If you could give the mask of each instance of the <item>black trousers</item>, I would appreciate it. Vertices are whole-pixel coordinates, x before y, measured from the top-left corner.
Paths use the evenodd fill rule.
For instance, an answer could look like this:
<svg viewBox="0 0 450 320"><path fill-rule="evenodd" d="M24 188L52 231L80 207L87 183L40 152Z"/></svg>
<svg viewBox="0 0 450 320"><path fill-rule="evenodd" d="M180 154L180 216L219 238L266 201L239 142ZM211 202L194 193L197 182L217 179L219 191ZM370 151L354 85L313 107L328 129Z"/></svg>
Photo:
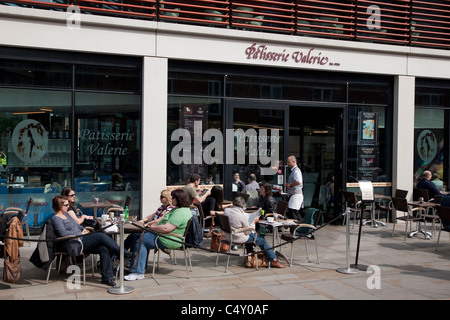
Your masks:
<svg viewBox="0 0 450 320"><path fill-rule="evenodd" d="M113 278L112 263L112 256L120 257L120 249L116 242L112 238L106 234L101 232L95 232L82 237L83 248L83 252L88 254L92 254L92 253L100 255L100 266L101 270L102 280L109 280Z"/></svg>

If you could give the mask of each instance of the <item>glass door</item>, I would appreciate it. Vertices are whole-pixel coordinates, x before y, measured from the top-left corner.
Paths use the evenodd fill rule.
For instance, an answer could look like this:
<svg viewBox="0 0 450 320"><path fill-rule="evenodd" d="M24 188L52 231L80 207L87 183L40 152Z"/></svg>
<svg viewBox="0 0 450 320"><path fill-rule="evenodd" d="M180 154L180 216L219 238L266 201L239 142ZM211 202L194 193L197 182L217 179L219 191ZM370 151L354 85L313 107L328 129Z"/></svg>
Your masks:
<svg viewBox="0 0 450 320"><path fill-rule="evenodd" d="M224 191L226 199L231 199L239 190L233 190L233 177L235 173L239 173L240 180L247 184L251 182L251 177L256 177L256 182L260 184L267 182L273 186L274 196L281 197L284 174L284 166L286 155L289 110L288 105L266 102L229 101L227 105L226 122L226 151L225 156L226 160L224 184Z"/></svg>
<svg viewBox="0 0 450 320"><path fill-rule="evenodd" d="M323 210L325 218L329 220L341 212L341 200L343 161L343 108L292 106L290 110L289 153L296 156L303 175L304 208L313 207Z"/></svg>

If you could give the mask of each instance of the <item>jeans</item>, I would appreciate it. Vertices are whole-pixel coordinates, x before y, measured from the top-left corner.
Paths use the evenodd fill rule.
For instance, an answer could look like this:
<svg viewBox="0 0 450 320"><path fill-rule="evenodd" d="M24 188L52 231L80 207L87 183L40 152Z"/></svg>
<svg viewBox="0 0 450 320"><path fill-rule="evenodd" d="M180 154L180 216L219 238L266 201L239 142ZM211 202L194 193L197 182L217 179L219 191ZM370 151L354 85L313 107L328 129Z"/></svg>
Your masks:
<svg viewBox="0 0 450 320"><path fill-rule="evenodd" d="M109 236L104 233L100 232L95 232L82 237L83 248L83 252L89 254L100 254L100 265L102 277L102 280L109 280L113 278L112 263L112 256L120 257L120 249L116 242Z"/></svg>
<svg viewBox="0 0 450 320"><path fill-rule="evenodd" d="M130 272L135 273L145 274L146 269L147 267L148 255L150 251L156 248L155 241L157 235L150 232L146 232L143 237L141 247L138 253L138 260L135 265L135 256L131 261L131 267ZM137 242L136 240L132 246L132 251L137 252L139 248L139 237ZM157 243L159 249L165 249L165 245L164 247L158 238Z"/></svg>
<svg viewBox="0 0 450 320"><path fill-rule="evenodd" d="M248 241L253 241L256 235L256 239L255 243L259 246L261 250L263 250L269 261L271 261L277 258L275 253L267 242L264 237L255 234L255 233L251 233L249 237ZM246 247L247 251L252 251L253 249L251 244L246 244ZM270 250L265 250L268 249Z"/></svg>

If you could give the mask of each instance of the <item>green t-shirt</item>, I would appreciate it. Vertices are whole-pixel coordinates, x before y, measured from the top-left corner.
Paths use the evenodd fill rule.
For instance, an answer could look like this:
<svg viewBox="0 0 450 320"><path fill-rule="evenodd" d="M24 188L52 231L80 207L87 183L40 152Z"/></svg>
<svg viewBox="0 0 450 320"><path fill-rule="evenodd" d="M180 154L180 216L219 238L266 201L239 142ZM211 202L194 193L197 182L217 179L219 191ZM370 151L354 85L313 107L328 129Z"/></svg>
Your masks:
<svg viewBox="0 0 450 320"><path fill-rule="evenodd" d="M176 226L176 229L172 231L172 232L183 236L185 232L188 222L193 216L190 209L186 207L181 208L176 208L165 214L162 219L158 222L158 226L166 223L170 223ZM176 249L182 246L181 243L181 239L174 236L167 235L159 238L161 242L166 248L171 249ZM176 240L176 242L172 241L167 238L171 238Z"/></svg>
<svg viewBox="0 0 450 320"><path fill-rule="evenodd" d="M195 188L190 184L187 184L183 189L186 193L189 199L191 204L192 204L194 199L198 194Z"/></svg>

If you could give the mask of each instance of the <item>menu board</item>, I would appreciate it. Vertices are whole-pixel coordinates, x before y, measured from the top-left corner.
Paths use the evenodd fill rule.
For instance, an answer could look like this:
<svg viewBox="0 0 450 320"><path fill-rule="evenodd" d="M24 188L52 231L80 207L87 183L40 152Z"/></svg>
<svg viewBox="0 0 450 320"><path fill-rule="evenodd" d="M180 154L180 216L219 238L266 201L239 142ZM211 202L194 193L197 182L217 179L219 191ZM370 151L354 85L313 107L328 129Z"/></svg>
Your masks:
<svg viewBox="0 0 450 320"><path fill-rule="evenodd" d="M361 192L362 201L374 201L374 193L373 186L371 181L361 180L359 181L358 181Z"/></svg>

